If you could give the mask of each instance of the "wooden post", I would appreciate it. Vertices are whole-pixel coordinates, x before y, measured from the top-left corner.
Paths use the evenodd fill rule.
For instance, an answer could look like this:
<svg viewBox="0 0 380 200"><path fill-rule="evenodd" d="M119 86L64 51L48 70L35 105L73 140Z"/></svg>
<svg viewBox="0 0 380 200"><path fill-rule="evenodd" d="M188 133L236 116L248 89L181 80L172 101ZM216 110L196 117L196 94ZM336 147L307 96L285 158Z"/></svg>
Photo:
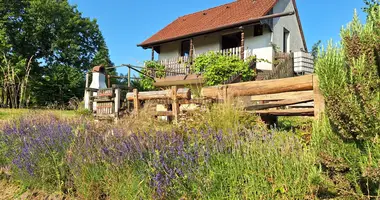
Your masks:
<svg viewBox="0 0 380 200"><path fill-rule="evenodd" d="M138 91L137 89L133 89L134 97L134 101L133 99L134 105L134 110L136 113L137 114L139 112L140 102L138 98Z"/></svg>
<svg viewBox="0 0 380 200"><path fill-rule="evenodd" d="M228 86L226 85L222 85L224 86L219 87L218 98L218 100L222 101L220 102L222 103L226 103L228 99Z"/></svg>
<svg viewBox="0 0 380 200"><path fill-rule="evenodd" d="M188 70L187 68L187 73L191 74L190 73L190 67L193 63L193 57L194 51L193 44L193 40L191 37L190 41L190 45L189 58L189 64L187 66Z"/></svg>
<svg viewBox="0 0 380 200"><path fill-rule="evenodd" d="M240 56L242 60L246 59L244 57L244 51L245 41L244 28L242 27L238 28L241 30L241 50L240 54L241 54Z"/></svg>
<svg viewBox="0 0 380 200"><path fill-rule="evenodd" d="M130 91L131 83L131 69L132 68L128 67L128 91Z"/></svg>
<svg viewBox="0 0 380 200"><path fill-rule="evenodd" d="M175 123L178 123L179 115L180 110L177 96L177 86L172 86L172 110L174 117L174 118Z"/></svg>
<svg viewBox="0 0 380 200"><path fill-rule="evenodd" d="M324 112L325 106L324 98L320 90L319 85L319 80L317 75L313 75L313 83L314 101L314 115L316 119L319 119L320 115Z"/></svg>
<svg viewBox="0 0 380 200"><path fill-rule="evenodd" d="M119 88L115 88L115 92L114 107L115 105L114 109L114 113L116 118L119 118L120 103L121 101L121 89Z"/></svg>

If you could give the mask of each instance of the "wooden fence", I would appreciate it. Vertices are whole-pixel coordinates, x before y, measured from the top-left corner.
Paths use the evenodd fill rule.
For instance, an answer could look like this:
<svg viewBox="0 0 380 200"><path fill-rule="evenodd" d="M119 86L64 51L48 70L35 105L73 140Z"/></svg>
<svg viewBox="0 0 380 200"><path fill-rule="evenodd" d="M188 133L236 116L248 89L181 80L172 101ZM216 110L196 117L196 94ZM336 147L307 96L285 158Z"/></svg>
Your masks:
<svg viewBox="0 0 380 200"><path fill-rule="evenodd" d="M166 76L174 76L187 75L192 73L190 67L191 63L190 62L192 61L189 56L182 56L180 57L176 57L168 59L164 59L159 61L162 66L163 64L166 68ZM240 58L241 54L241 47L234 47L236 48L225 49L217 51L214 52L219 53L225 56L235 56ZM203 54L194 54L193 58L191 59L194 59Z"/></svg>
<svg viewBox="0 0 380 200"><path fill-rule="evenodd" d="M213 100L213 102L223 102L238 97L250 97L250 104L244 108L248 111L262 115L285 116L314 116L318 117L320 112L324 110L324 101L318 86L318 79L316 75L305 75L296 77L280 79L259 81L244 82L211 87L204 87L201 91L201 99L191 99L190 89L180 89L175 86L168 90L163 91L139 92L136 88L132 93L128 93L126 97L126 101L133 101L134 107L134 111L138 113L141 105L141 101L146 100L165 100L163 104L171 104L172 110L163 112L157 112L155 116L173 116L177 121L180 113L180 104L200 104L208 100ZM289 106L308 102L314 102L314 108L289 108Z"/></svg>

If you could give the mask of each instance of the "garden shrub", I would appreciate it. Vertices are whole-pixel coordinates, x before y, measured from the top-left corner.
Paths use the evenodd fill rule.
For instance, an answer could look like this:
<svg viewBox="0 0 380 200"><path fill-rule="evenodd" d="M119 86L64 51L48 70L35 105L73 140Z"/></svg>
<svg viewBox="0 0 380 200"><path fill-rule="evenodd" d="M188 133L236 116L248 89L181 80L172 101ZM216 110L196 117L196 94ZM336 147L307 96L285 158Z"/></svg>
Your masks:
<svg viewBox="0 0 380 200"><path fill-rule="evenodd" d="M367 10L369 15L366 24L361 24L356 13L353 20L346 28L341 31L341 46L334 46L330 43L326 50L320 52L316 66L316 71L319 76L321 89L326 101L326 114L328 119L325 119L314 127L313 142L317 147L316 152L325 174L324 194L335 196L341 196L353 198L379 197L380 193L380 146L379 142L380 124L380 29L380 8L376 5Z"/></svg>
<svg viewBox="0 0 380 200"><path fill-rule="evenodd" d="M255 124L256 117L248 117L232 107L213 107L205 119L209 121L202 126L160 131L160 127L153 127L148 130L131 131L124 128L125 124L110 126L82 122L76 123L40 118L36 121L22 121L10 122L16 126L5 126L0 129L0 136L11 134L17 136L23 133L34 133L27 137L27 144L19 137L9 137L2 147L1 152L10 153L10 160L2 163L3 166L12 165L12 179L38 189L47 189L47 184L51 184L51 190L65 193L83 199L199 199L286 198L293 199L313 195L313 184L319 172L313 165L314 157L295 135L285 132L270 131ZM23 156L22 145L28 145L34 147L31 153L34 157L20 167L11 163ZM28 175L28 163L35 163L34 160L41 161L36 163L32 169L40 174ZM53 150L58 154L42 153L47 149ZM239 119L248 122L249 126L240 123ZM39 138L48 143L41 145ZM219 117L222 124L215 121ZM12 151L9 146L20 151ZM62 172L60 176L56 176L56 172ZM51 155L58 155L53 160ZM62 188L59 183L64 183Z"/></svg>
<svg viewBox="0 0 380 200"><path fill-rule="evenodd" d="M247 81L251 80L255 76L253 68L251 68L251 64L255 58L253 57L249 59L245 62L245 61L236 56L225 56L220 53L210 52L199 56L195 59L192 67L194 72L198 73L202 73L206 81L206 85L211 86L222 84L226 81L231 77L235 75L241 74L243 81Z"/></svg>
<svg viewBox="0 0 380 200"><path fill-rule="evenodd" d="M165 66L158 63L159 62L153 61L147 61L145 62L145 66L142 70L143 74L145 74L156 78L160 78L164 77L166 73L165 70ZM141 79L142 78L139 84L144 91L148 91L156 89L153 84L154 84L154 80L150 77L143 75L141 75Z"/></svg>
<svg viewBox="0 0 380 200"><path fill-rule="evenodd" d="M36 117L28 116L16 120L12 123L3 126L0 136L1 142L1 166L11 166L12 172L12 176L21 181L26 186L38 187L50 191L63 191L67 189L68 173L67 163L65 161L66 151L69 147L74 137L72 126L68 121L60 120L53 116L48 116Z"/></svg>
<svg viewBox="0 0 380 200"><path fill-rule="evenodd" d="M331 43L325 51L321 52L316 65L316 71L319 76L320 82L320 87L325 97L327 106L326 110L329 117L332 121L332 124L336 126L342 136L348 139L360 140L374 138L380 131L380 63L380 33L376 27L380 27L380 11L377 18L372 18L364 25L361 24L356 14L354 20L341 32L342 42L342 47L333 47Z"/></svg>

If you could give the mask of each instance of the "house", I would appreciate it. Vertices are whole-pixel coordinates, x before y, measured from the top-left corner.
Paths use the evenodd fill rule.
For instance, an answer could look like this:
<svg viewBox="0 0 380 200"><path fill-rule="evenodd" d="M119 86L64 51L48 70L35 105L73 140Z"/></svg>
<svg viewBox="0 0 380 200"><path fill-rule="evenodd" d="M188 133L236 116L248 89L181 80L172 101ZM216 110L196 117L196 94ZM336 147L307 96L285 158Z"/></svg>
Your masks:
<svg viewBox="0 0 380 200"><path fill-rule="evenodd" d="M268 71L273 70L274 64L271 62L275 60L276 52L282 52L286 53L295 52L307 52L307 47L302 27L295 0L237 0L233 2L198 12L180 17L137 46L152 50L152 60L155 59L155 51L158 55L158 61L165 65L168 71L166 76L184 76L186 79L191 72L187 63L190 63L197 56L211 51L220 52L226 55L237 56L243 60L254 54L257 58L269 60L271 63L263 62L255 64L258 70Z"/></svg>

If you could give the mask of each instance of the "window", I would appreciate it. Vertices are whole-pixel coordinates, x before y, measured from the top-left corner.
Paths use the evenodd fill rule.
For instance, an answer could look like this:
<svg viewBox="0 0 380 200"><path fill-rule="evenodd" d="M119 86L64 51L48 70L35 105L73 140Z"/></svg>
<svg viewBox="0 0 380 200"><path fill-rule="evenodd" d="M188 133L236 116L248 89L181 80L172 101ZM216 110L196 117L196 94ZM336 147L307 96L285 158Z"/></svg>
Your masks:
<svg viewBox="0 0 380 200"><path fill-rule="evenodd" d="M184 40L186 41L182 41L181 46L181 56L189 56L190 52L190 40Z"/></svg>
<svg viewBox="0 0 380 200"><path fill-rule="evenodd" d="M289 49L290 43L290 32L285 28L284 27L283 40L283 52L285 53L287 53L291 50Z"/></svg>
<svg viewBox="0 0 380 200"><path fill-rule="evenodd" d="M225 35L222 36L222 49L229 49L242 46L241 45L241 32L238 32L236 33Z"/></svg>
<svg viewBox="0 0 380 200"><path fill-rule="evenodd" d="M254 26L254 36L259 36L263 35L263 25L259 24L255 25Z"/></svg>

